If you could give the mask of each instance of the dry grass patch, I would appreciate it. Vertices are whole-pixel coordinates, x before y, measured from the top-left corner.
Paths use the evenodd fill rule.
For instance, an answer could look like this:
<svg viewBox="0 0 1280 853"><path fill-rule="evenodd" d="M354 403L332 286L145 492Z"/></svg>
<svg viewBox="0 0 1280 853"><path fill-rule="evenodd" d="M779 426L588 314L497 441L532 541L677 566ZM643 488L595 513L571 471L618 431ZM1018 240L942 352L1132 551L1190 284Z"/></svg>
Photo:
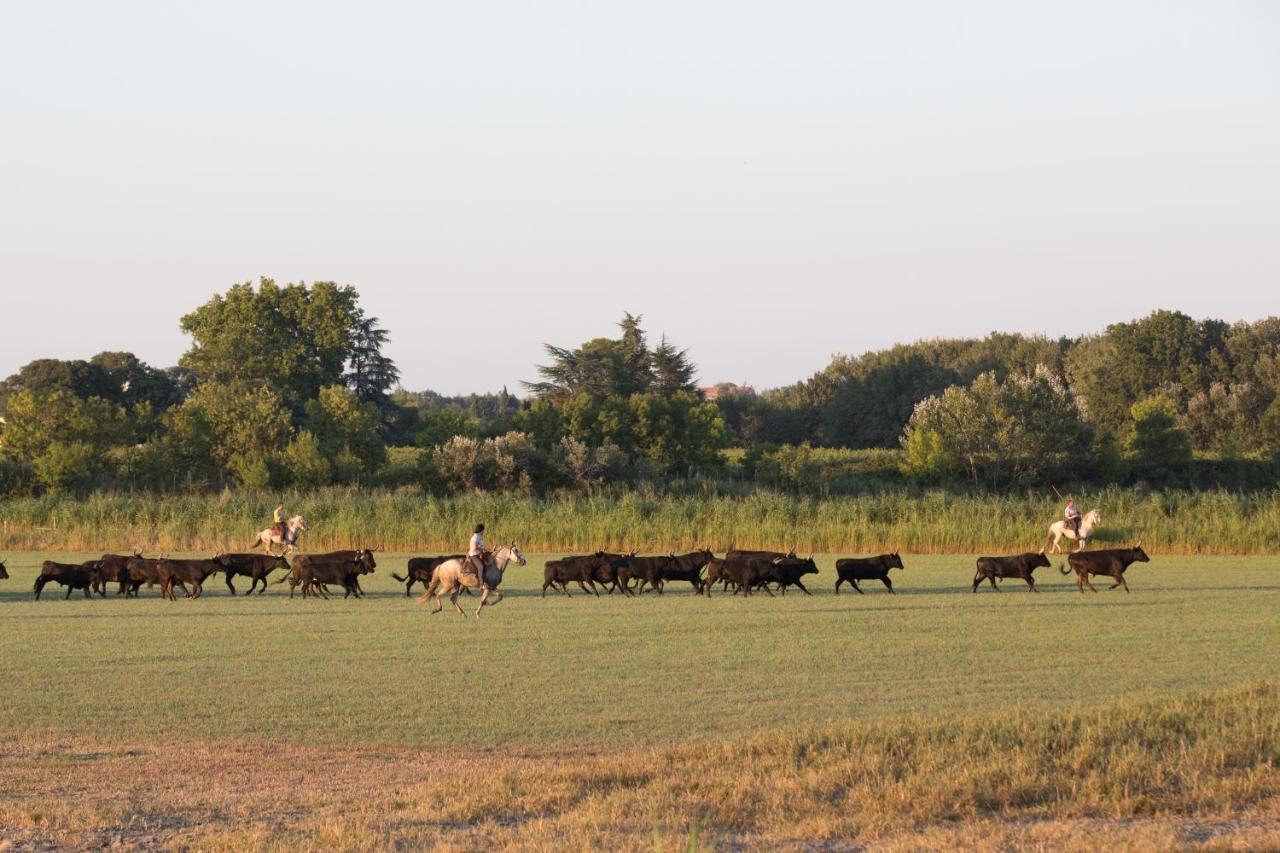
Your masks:
<svg viewBox="0 0 1280 853"><path fill-rule="evenodd" d="M0 751L0 833L17 847L170 846L197 849L373 849L399 846L671 849L697 845L907 849L930 848L1264 848L1280 842L1280 686L1261 683L1228 691L1128 704L1054 717L1010 712L973 719L863 723L784 735L757 733L733 742L572 754L354 749L228 743L123 745L7 740Z"/></svg>

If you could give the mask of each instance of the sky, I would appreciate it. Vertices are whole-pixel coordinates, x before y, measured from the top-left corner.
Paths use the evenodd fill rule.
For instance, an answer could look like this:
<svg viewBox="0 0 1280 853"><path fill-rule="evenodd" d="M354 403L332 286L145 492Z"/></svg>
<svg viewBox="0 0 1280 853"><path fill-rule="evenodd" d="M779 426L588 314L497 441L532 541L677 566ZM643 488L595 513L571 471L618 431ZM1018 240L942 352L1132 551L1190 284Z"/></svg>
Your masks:
<svg viewBox="0 0 1280 853"><path fill-rule="evenodd" d="M0 377L39 357L86 358L102 350L130 350L156 366L172 366L189 345L178 318L238 281L332 281L357 287L366 311L381 318L406 388L454 393L493 390L534 378L544 342L567 346L613 332L624 310L644 315L648 331L689 349L704 382L733 381L771 388L807 378L838 353L854 354L912 340L1012 331L1076 336L1165 307L1233 321L1280 314L1280 3L1202 2L647 2L158 3L5 0L0 6Z"/></svg>

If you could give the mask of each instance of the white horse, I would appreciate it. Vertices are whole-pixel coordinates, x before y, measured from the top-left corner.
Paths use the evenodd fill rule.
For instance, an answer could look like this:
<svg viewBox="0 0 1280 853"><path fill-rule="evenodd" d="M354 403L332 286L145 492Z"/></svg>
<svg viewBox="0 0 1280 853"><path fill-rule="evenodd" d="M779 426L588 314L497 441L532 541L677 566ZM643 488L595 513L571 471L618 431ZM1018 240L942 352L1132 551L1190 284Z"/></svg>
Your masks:
<svg viewBox="0 0 1280 853"><path fill-rule="evenodd" d="M1096 509L1092 509L1081 517L1079 536L1065 519L1054 522L1049 528L1045 546L1041 551L1048 549L1053 553L1061 552L1060 543L1063 537L1080 541L1076 551L1084 551L1094 530L1102 525L1102 517L1100 511Z"/></svg>
<svg viewBox="0 0 1280 853"><path fill-rule="evenodd" d="M273 554L272 545L281 545L284 549L282 555L286 555L296 549L300 531L308 530L302 515L296 515L286 521L286 528L283 536L276 533L274 525L261 531L258 535L257 539L247 550L253 550L260 545L264 546L268 554Z"/></svg>
<svg viewBox="0 0 1280 853"><path fill-rule="evenodd" d="M481 599L474 615L479 619L482 608L487 604L492 606L502 599L502 593L498 588L502 581L506 567L512 562L524 567L527 561L515 542L492 551L485 562L482 581L472 573L463 571L464 559L450 559L437 566L428 585L419 602L424 603L434 595L435 606L431 613L440 612L443 608L441 597L445 592L449 593L451 603L459 615L466 615L458 604L458 593L464 588L482 587ZM488 601L491 590L495 596L493 601Z"/></svg>

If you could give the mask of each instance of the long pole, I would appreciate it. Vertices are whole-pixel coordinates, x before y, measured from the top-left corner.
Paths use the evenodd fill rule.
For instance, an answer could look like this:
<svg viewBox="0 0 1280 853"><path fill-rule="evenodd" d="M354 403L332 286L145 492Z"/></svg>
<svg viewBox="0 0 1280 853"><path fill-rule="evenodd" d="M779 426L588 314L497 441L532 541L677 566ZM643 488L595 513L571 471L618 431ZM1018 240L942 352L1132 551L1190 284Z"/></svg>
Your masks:
<svg viewBox="0 0 1280 853"><path fill-rule="evenodd" d="M1065 500L1062 495L1059 491L1055 486L1051 484L1052 489L1060 500Z"/></svg>

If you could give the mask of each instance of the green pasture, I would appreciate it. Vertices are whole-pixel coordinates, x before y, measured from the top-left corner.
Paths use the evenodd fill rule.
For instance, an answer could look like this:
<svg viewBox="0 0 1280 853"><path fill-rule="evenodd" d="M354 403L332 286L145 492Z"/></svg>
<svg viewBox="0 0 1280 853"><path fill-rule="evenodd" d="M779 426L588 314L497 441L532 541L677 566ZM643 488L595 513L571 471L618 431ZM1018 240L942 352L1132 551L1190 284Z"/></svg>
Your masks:
<svg viewBox="0 0 1280 853"><path fill-rule="evenodd" d="M1273 557L1160 557L1129 569L1132 590L1082 594L1055 570L1038 569L1039 594L1030 594L1019 580L970 594L974 560L968 556L906 556L907 570L893 573L897 596L868 581L862 596L845 589L835 597L833 557L820 557L812 595L696 597L682 584L662 597L539 596L544 556L509 571L505 600L478 620L446 612L431 616L389 576L403 571L405 555L381 555L364 600L290 600L279 585L254 598L228 595L220 575L207 583L204 598L170 603L145 588L138 600L64 598L55 584L34 602L30 586L44 558L78 561L98 554L6 552L10 579L0 581L0 735L92 736L121 743L148 739L424 746L517 745L540 751L656 744L787 730L795 726L905 715L999 717L1026 708L1049 715L1137 696L1215 688L1280 677L1280 567Z"/></svg>

